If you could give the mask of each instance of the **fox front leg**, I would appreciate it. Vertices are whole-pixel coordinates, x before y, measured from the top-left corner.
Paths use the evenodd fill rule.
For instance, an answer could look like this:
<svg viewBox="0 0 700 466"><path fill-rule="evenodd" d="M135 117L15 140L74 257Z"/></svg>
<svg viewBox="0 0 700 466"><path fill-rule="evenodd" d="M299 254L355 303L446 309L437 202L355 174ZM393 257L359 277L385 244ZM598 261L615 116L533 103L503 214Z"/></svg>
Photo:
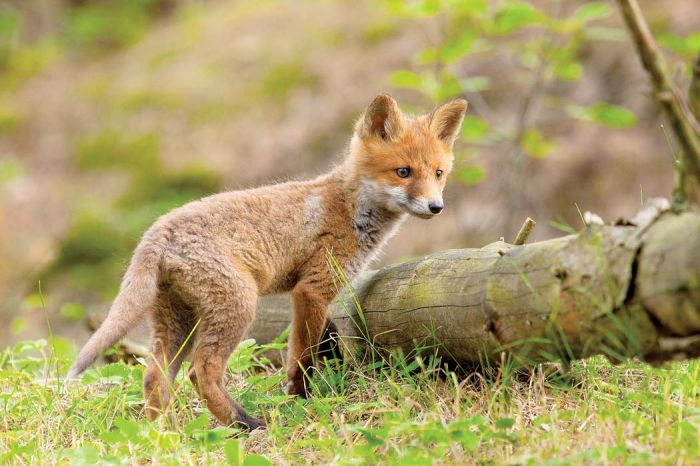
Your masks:
<svg viewBox="0 0 700 466"><path fill-rule="evenodd" d="M287 369L287 393L301 396L305 398L309 395L309 381L314 367L317 361L318 352L321 338L327 323L327 308L333 296L326 292L322 291L324 287L316 286L307 283L301 282L292 290L293 314L289 343Z"/></svg>

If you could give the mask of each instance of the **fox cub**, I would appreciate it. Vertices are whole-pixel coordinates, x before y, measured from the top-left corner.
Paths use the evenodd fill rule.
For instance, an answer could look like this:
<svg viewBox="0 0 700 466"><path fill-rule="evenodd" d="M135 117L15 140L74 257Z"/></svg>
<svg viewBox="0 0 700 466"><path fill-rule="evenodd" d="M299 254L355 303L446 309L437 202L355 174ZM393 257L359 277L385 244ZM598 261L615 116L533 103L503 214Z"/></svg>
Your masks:
<svg viewBox="0 0 700 466"><path fill-rule="evenodd" d="M159 218L144 235L133 256L107 318L81 350L68 376L75 377L91 365L99 354L122 338L142 317L151 316L154 325L153 348L143 381L147 415L155 419L169 404L168 384L174 379L184 359L191 353L190 379L214 416L225 425L236 423L250 429L264 426L263 421L249 416L224 389L222 380L228 359L255 318L257 296L290 291L294 306L288 352L287 389L290 394L307 396L306 371L312 368L327 317L327 307L336 294L332 274L326 262L330 251L350 279L360 272L408 214L428 219L443 210L442 192L453 163L452 147L460 129L467 106L466 100L454 100L425 115L412 117L402 114L395 100L386 94L377 96L356 124L345 161L328 173L310 181L288 182L254 189L221 193L184 205Z"/></svg>

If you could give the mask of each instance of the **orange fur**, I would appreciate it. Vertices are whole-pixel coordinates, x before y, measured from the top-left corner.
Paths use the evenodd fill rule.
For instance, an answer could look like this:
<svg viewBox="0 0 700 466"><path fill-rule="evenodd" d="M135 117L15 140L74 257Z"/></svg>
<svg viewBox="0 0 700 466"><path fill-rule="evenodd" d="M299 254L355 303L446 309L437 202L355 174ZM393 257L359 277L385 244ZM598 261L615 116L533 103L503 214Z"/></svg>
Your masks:
<svg viewBox="0 0 700 466"><path fill-rule="evenodd" d="M253 322L258 295L291 291L294 306L287 371L289 393L307 396L306 372L313 367L318 344L327 319L327 307L335 295L332 272L327 265L329 252L352 279L370 260L407 214L428 218L442 210L442 191L452 166L452 147L466 110L466 100L451 101L430 114L412 118L402 114L393 98L380 94L357 123L346 161L329 173L310 181L284 183L250 190L226 192L195 201L164 215L146 232L133 257L107 319L81 351L68 376L76 376L88 367L99 353L119 340L137 320L149 314L154 320L154 348L143 380L148 416L155 417L169 405L168 381L174 378L187 354L192 353L191 379L210 410L223 424L238 423L253 429L264 423L247 415L223 388L222 381L228 358ZM193 341L184 342L196 324Z"/></svg>

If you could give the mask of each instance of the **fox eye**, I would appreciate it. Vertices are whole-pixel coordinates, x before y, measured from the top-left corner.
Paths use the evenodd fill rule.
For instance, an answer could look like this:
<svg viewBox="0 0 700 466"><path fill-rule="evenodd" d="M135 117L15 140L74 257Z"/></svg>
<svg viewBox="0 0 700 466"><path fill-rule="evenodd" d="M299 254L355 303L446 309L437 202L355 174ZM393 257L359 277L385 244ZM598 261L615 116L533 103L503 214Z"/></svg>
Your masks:
<svg viewBox="0 0 700 466"><path fill-rule="evenodd" d="M438 169L435 173L437 178L440 179L442 177L443 173L443 171Z"/></svg>
<svg viewBox="0 0 700 466"><path fill-rule="evenodd" d="M401 178L405 178L409 176L410 174L410 168L406 167L399 167L401 168L397 168L396 171L397 175Z"/></svg>

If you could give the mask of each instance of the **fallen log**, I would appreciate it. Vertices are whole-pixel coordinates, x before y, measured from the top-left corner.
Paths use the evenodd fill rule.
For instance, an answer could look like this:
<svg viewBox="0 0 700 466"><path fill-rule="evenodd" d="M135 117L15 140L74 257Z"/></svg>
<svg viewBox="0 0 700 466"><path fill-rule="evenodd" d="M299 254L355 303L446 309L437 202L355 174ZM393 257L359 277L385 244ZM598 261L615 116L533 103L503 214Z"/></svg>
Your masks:
<svg viewBox="0 0 700 466"><path fill-rule="evenodd" d="M331 316L346 352L372 347L380 351L400 350L407 354L426 350L458 364L498 363L505 352L524 364L557 359L572 360L600 353L618 361L633 355L649 362L700 356L700 212L665 213L657 205L642 211L630 222L618 225L590 225L580 234L519 246L500 241L479 249L449 250L366 274L356 280L352 292L344 291L331 308ZM287 326L290 313L289 302L282 297L261 299L255 326L249 334L259 342L269 341Z"/></svg>
<svg viewBox="0 0 700 466"><path fill-rule="evenodd" d="M330 311L344 354L352 354L372 348L380 352L400 350L405 354L420 352L435 354L450 362L465 366L500 362L504 353L525 365L557 359L567 361L602 353L614 361L635 357L652 362L700 356L700 211L666 212L667 203L656 203L643 210L633 220L615 225L590 224L579 234L518 246L499 241L479 249L449 250L364 274L339 296ZM273 341L289 326L292 304L287 296L270 296L260 299L257 316L248 336L263 344ZM269 356L278 364L283 356L278 352Z"/></svg>

